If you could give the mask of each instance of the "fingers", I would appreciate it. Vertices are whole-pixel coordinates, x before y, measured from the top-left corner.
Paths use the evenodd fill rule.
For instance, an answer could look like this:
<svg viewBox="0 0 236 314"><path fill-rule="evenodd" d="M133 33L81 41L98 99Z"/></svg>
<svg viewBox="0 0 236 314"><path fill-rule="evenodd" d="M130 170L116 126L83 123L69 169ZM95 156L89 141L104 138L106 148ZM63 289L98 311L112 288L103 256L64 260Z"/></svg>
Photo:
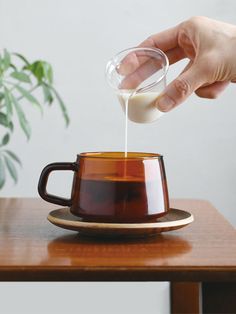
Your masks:
<svg viewBox="0 0 236 314"><path fill-rule="evenodd" d="M200 97L213 99L218 97L219 94L229 85L230 81L222 82L216 82L212 84L206 86L202 86L206 81L200 67L196 65L187 66L185 71L175 80L167 86L163 94L156 100L156 105L159 109L164 112L169 111L183 102L194 92Z"/></svg>
<svg viewBox="0 0 236 314"><path fill-rule="evenodd" d="M127 56L126 55L119 65L117 69L117 70L120 75L126 76L132 73L144 63L151 58L145 52L137 51L129 53Z"/></svg>
<svg viewBox="0 0 236 314"><path fill-rule="evenodd" d="M172 109L177 106L181 103L185 101L192 93L205 83L205 79L203 74L200 68L195 64L188 67L187 65L187 70L180 74L180 76L169 84L166 88L161 96L156 100L156 105L161 111L166 112Z"/></svg>
<svg viewBox="0 0 236 314"><path fill-rule="evenodd" d="M162 71L158 72L158 70L162 69L163 65L162 64L162 60L161 60L150 58L150 59L140 66L133 72L126 76L122 81L120 85L121 90L122 89L134 89L136 88L143 82L148 78L150 78L155 72L156 74L154 78L153 76L153 82L157 81L159 77L161 77L162 76L164 72Z"/></svg>
<svg viewBox="0 0 236 314"><path fill-rule="evenodd" d="M230 82L228 81L226 82L216 82L207 86L205 86L201 87L196 90L195 89L195 94L199 96L199 97L206 98L214 99L217 98L220 93L228 86Z"/></svg>
<svg viewBox="0 0 236 314"><path fill-rule="evenodd" d="M142 63L140 58L133 53L129 55L128 54L125 65L123 63L123 73L127 73L121 84L119 88L126 89L133 89L140 85L141 83L152 75L163 67L161 60L155 59L150 57L146 62ZM177 47L166 52L170 65L177 62L185 57L184 53L181 48ZM153 80L157 80L158 76L160 77L164 72L160 71ZM128 63L128 60L130 60L131 64Z"/></svg>
<svg viewBox="0 0 236 314"><path fill-rule="evenodd" d="M184 52L181 47L177 47L172 49L171 49L165 52L166 56L167 55L169 62L170 66L171 65L185 58L186 58L186 56Z"/></svg>
<svg viewBox="0 0 236 314"><path fill-rule="evenodd" d="M175 26L177 27L174 27L156 34L149 37L138 46L139 47L155 47L160 49L164 51L164 52L168 50L172 49L178 46L178 38L179 26Z"/></svg>
<svg viewBox="0 0 236 314"><path fill-rule="evenodd" d="M178 34L179 26L175 27L151 36L141 43L137 48L158 48L165 52L169 60L170 64L174 63L178 61L183 58L184 58L184 54L182 49L178 45ZM145 56L143 52L136 51L138 52L133 52L127 55L122 61L118 69L119 74L123 75L127 75L135 71L139 67L150 59L151 55L150 56L147 52Z"/></svg>

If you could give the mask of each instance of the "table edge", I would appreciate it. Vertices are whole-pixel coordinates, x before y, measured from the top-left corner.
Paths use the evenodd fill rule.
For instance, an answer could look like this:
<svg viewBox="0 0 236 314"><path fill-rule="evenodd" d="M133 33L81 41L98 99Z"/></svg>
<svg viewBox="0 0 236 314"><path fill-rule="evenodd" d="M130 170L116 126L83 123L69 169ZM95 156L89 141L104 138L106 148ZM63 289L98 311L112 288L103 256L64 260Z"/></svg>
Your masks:
<svg viewBox="0 0 236 314"><path fill-rule="evenodd" d="M56 266L42 267L15 266L13 267L0 267L0 281L196 281L215 281L236 282L236 266L198 267L175 267L175 269L168 267L142 267L72 267L67 267L63 266L54 268Z"/></svg>

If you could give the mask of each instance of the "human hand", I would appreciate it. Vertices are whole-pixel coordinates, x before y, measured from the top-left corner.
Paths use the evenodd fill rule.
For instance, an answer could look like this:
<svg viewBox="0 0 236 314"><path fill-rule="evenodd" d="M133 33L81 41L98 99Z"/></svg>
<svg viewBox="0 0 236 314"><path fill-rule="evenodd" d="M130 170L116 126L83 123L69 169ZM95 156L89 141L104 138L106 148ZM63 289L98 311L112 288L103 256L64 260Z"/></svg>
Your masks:
<svg viewBox="0 0 236 314"><path fill-rule="evenodd" d="M190 60L188 64L180 75L168 85L156 102L157 107L162 111L167 112L183 102L194 92L200 97L207 98L216 98L227 86L231 82L236 82L236 26L214 20L204 17L194 17L174 27L151 36L139 45L139 47L153 47L161 49L166 53L170 64L175 63L182 59L187 58Z"/></svg>

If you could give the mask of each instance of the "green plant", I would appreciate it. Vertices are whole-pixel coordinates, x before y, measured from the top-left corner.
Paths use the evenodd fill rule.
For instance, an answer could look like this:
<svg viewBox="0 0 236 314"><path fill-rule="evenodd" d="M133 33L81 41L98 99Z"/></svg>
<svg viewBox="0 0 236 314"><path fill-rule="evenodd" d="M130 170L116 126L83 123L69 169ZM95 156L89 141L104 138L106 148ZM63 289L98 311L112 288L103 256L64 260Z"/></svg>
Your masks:
<svg viewBox="0 0 236 314"><path fill-rule="evenodd" d="M56 98L61 110L67 126L69 123L69 119L67 111L62 99L53 85L53 71L52 67L48 62L38 60L31 63L23 56L18 53L9 53L5 48L3 52L0 56L0 128L4 130L3 134L0 133L0 189L3 187L6 181L6 173L8 172L14 181L17 182L18 176L16 164L21 165L21 161L15 153L7 148L14 130L14 126L13 117L16 115L21 128L28 140L30 139L31 133L31 127L22 107L22 100L25 100L40 110L41 114L43 110L42 102L45 104L51 105ZM36 89L40 89L44 96L44 100L40 102L33 94Z"/></svg>

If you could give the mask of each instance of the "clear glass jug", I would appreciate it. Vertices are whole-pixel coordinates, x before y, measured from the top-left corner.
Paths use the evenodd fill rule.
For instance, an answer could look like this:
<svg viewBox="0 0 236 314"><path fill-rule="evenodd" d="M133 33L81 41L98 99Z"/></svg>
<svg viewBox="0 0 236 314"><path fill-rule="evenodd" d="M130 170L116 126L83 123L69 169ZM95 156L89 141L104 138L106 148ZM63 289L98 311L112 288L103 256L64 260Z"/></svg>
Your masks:
<svg viewBox="0 0 236 314"><path fill-rule="evenodd" d="M121 51L108 62L106 68L106 77L109 84L114 90L119 100L124 112L127 110L129 120L139 123L145 123L152 122L158 119L163 113L157 109L155 104L156 100L160 95L166 86L166 76L169 65L168 59L164 52L156 48L131 48Z"/></svg>

